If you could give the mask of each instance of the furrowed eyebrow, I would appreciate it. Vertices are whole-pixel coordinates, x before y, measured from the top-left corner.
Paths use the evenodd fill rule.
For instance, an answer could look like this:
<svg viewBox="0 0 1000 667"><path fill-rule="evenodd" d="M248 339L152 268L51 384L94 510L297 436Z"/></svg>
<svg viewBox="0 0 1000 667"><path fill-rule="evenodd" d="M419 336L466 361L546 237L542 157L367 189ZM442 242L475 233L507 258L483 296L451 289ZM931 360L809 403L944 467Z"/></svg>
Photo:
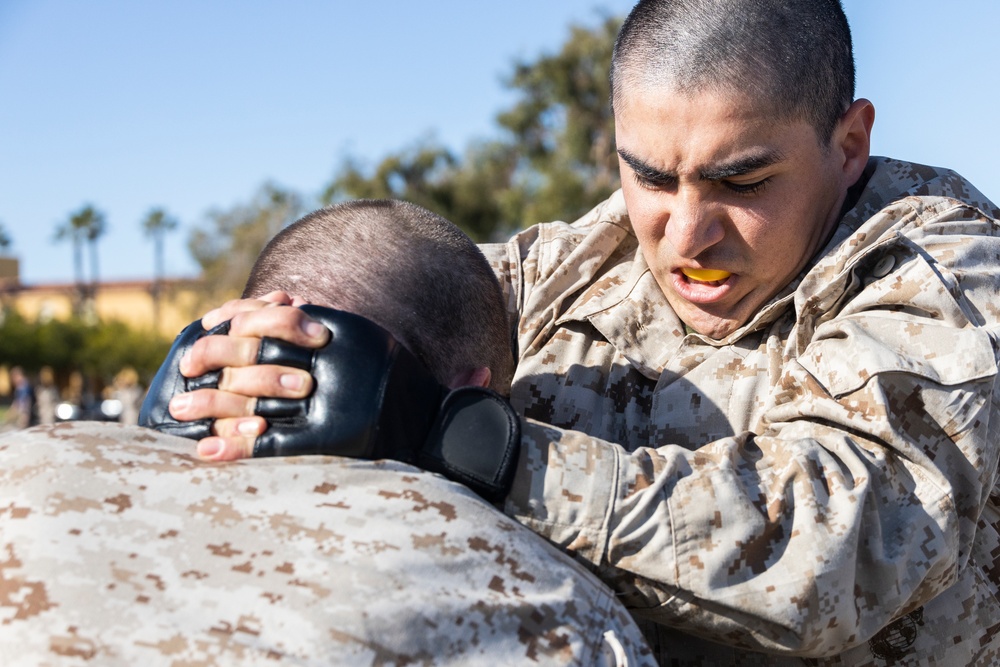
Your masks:
<svg viewBox="0 0 1000 667"><path fill-rule="evenodd" d="M651 166L632 154L620 148L618 152L623 161L625 161L638 177L644 180L655 183L664 183L676 180L677 176L673 173L664 171Z"/></svg>
<svg viewBox="0 0 1000 667"><path fill-rule="evenodd" d="M783 160L784 156L779 151L771 150L759 154L751 155L704 169L699 172L701 180L718 181L737 176L742 176L766 168ZM623 149L619 149L618 153L640 179L655 183L665 183L673 181L678 178L675 173L655 168L636 156Z"/></svg>
<svg viewBox="0 0 1000 667"><path fill-rule="evenodd" d="M763 169L783 160L783 155L775 150L770 150L760 154L751 155L699 171L700 179L714 181L724 180L736 176L742 176Z"/></svg>

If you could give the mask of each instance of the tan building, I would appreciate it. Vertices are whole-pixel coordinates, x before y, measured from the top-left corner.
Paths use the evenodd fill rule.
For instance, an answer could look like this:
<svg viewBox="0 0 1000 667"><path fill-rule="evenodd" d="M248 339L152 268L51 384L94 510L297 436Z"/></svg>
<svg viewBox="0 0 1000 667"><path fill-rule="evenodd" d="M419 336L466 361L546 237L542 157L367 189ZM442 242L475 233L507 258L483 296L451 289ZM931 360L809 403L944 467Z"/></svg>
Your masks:
<svg viewBox="0 0 1000 667"><path fill-rule="evenodd" d="M185 326L202 314L198 301L198 281L194 279L168 279L161 282L158 314L153 296L154 283L150 280L128 281L108 281L98 284L95 299L82 298L76 283L56 283L27 285L20 283L18 276L18 262L16 258L0 257L0 298L4 307L13 309L29 320L67 319L74 313L74 303L80 303L80 312L104 320L119 320L137 329L156 329L165 336L171 338Z"/></svg>

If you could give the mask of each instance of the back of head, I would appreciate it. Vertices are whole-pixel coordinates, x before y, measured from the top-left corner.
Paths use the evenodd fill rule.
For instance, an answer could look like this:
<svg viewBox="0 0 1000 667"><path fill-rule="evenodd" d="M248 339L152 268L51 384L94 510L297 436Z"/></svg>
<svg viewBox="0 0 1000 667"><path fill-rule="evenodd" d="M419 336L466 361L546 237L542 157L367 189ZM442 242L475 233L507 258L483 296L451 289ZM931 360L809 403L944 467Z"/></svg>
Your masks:
<svg viewBox="0 0 1000 667"><path fill-rule="evenodd" d="M468 236L447 220L411 203L391 200L358 200L327 207L307 215L277 234L259 255L243 294L245 298L256 297L274 290L283 290L315 304L346 310L370 319L392 333L444 384L464 370L485 366L492 370L491 389L507 394L514 370L505 305L496 277L481 252Z"/></svg>
<svg viewBox="0 0 1000 667"><path fill-rule="evenodd" d="M687 94L709 91L744 94L761 106L761 111L783 120L802 119L813 125L820 140L826 145L838 120L854 100L854 64L849 26L839 0L640 0L623 24L615 45L612 66L612 103L621 104L625 90L660 88Z"/></svg>

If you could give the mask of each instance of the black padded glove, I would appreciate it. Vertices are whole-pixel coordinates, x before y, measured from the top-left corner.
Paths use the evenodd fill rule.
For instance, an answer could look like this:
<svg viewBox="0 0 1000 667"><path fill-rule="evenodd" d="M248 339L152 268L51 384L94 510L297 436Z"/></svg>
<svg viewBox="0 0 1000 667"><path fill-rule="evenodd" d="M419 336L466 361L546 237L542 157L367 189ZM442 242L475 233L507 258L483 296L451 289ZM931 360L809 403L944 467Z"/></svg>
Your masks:
<svg viewBox="0 0 1000 667"><path fill-rule="evenodd" d="M175 420L169 413L168 404L171 398L176 395L201 388L213 388L218 386L219 372L212 372L196 378L185 378L179 371L180 360L196 341L207 335L227 334L229 329L228 321L209 331L204 330L199 319L187 326L176 338L165 360L155 375L142 404L139 417L139 425L155 429L170 434L198 440L211 435L211 420L207 419L185 422Z"/></svg>
<svg viewBox="0 0 1000 667"><path fill-rule="evenodd" d="M178 421L169 414L168 402L175 395L203 388L217 388L220 377L220 371L214 371L192 378L186 378L179 372L179 363L184 354L201 338L208 335L228 335L230 322L226 321L208 331L204 330L200 320L192 323L179 334L150 385L140 411L138 424L170 434L193 439L201 439L211 435L212 418L193 421ZM310 370L312 362L312 350L293 345L277 339L265 337L261 343L257 360L257 364L276 364ZM256 414L263 416L289 414L301 409L301 401L265 398L257 401Z"/></svg>
<svg viewBox="0 0 1000 667"><path fill-rule="evenodd" d="M504 398L489 390L471 387L448 391L392 335L367 319L349 313L316 306L303 306L302 311L331 329L331 341L321 349L311 350L264 337L257 362L309 369L315 380L313 393L306 399L258 399L256 413L266 418L270 428L255 441L254 456L328 454L370 459L388 458L406 462L463 483L491 502L502 500L510 489L520 442L519 420ZM169 398L178 393L218 385L218 372L195 378L183 378L178 369L180 359L199 337L228 334L228 322L206 332L197 321L181 333L152 383L140 414L140 424L195 440L210 435L211 421L179 422L168 415Z"/></svg>

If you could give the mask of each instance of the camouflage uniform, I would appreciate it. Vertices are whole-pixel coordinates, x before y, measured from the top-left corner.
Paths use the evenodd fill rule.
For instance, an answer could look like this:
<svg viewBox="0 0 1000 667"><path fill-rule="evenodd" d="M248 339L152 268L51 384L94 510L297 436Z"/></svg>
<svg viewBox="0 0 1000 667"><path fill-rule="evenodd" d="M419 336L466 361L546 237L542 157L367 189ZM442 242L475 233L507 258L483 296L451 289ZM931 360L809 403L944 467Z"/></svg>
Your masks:
<svg viewBox="0 0 1000 667"><path fill-rule="evenodd" d="M738 330L720 341L687 331L665 300L642 257L619 192L574 224L554 223L533 227L504 244L484 247L502 279L515 323L519 360L511 401L526 417L520 466L505 512L590 563L639 617L650 620L646 633L662 664L981 665L1000 663L1000 541L996 471L1000 438L996 343L1000 318L1000 231L997 207L953 172L873 157L833 238L810 267Z"/></svg>
<svg viewBox="0 0 1000 667"><path fill-rule="evenodd" d="M11 667L73 666L344 665L655 665L638 629L614 595L585 569L460 486L402 464L317 457L248 460L232 464L207 464L190 457L191 442L140 428L115 424L69 423L20 431L0 438L0 666Z"/></svg>

